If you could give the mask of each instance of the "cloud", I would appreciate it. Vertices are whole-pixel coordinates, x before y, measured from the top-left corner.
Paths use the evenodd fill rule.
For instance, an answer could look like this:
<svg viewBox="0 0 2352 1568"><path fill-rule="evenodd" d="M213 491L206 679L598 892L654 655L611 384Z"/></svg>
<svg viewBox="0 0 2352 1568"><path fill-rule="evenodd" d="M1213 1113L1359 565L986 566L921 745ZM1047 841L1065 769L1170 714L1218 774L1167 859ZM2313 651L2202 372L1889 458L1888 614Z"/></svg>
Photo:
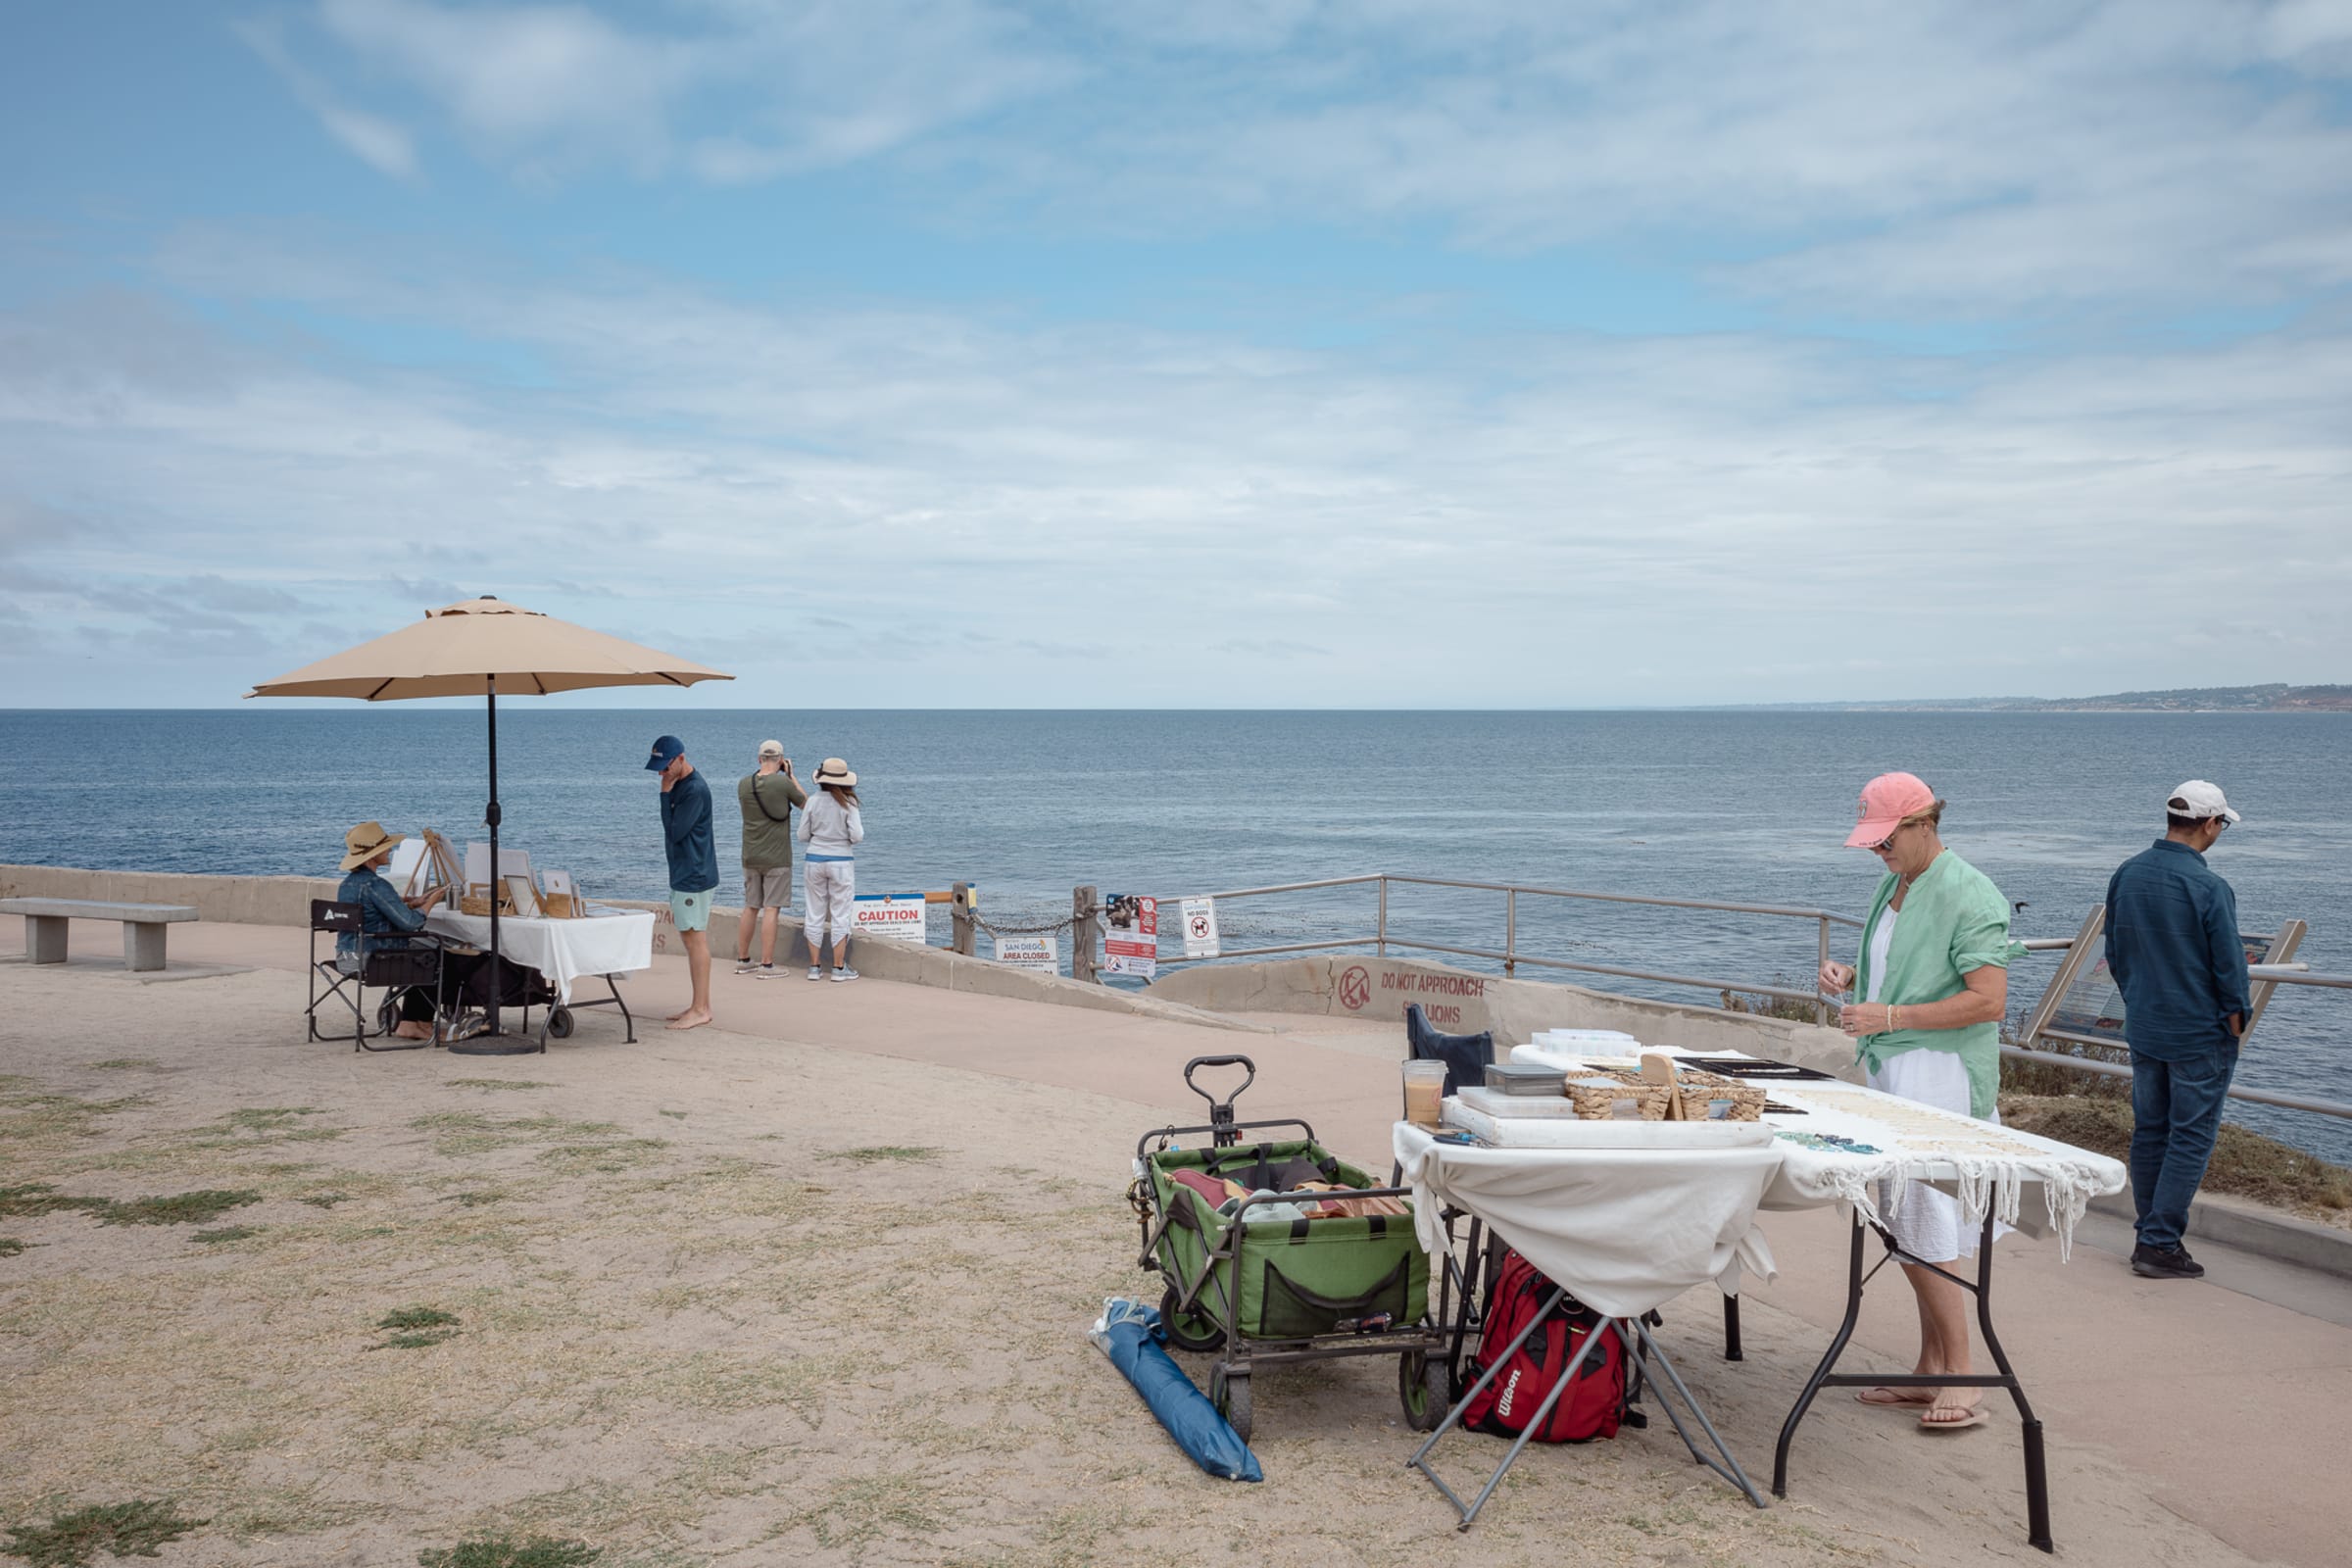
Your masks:
<svg viewBox="0 0 2352 1568"><path fill-rule="evenodd" d="M314 113L333 138L379 172L403 181L415 181L421 174L413 139L405 129L387 119L351 107L337 98L318 75L301 66L287 47L282 27L275 19L250 19L230 24L232 28L288 85L300 102Z"/></svg>
<svg viewBox="0 0 2352 1568"><path fill-rule="evenodd" d="M319 0L295 34L249 24L245 31L336 136L381 170L416 175L410 119L441 124L491 166L533 184L622 173L733 186L878 164L914 208L960 229L1184 238L1311 220L1377 235L1433 231L1454 246L1514 255L1595 248L1635 265L1707 266L1720 286L1782 305L1861 315L1925 310L1966 318L2078 310L2179 309L2219 291L2274 305L2352 280L2352 219L2341 171L2352 167L2352 24L2336 0L2276 0L2218 8L2203 0L2068 0L2009 9L1949 0L1887 8L1861 0L1338 0L1094 8L1006 0L702 0L618 20L581 6Z"/></svg>
<svg viewBox="0 0 2352 1568"><path fill-rule="evenodd" d="M673 27L629 26L580 5L449 5L430 0L319 0L306 26L308 68L295 65L276 30L254 27L261 47L340 138L373 162L409 157L407 139L389 120L323 106L322 74L404 93L492 164L528 182L553 183L613 167L643 178L677 171L713 184L751 183L858 162L1071 77L1052 47L1011 13L971 0L827 0L794 7L710 2L678 10Z"/></svg>
<svg viewBox="0 0 2352 1568"><path fill-rule="evenodd" d="M418 608L485 589L721 662L772 646L781 672L811 628L849 629L835 701L987 704L1011 688L1080 702L1590 703L2079 689L2269 677L2279 632L2320 665L2352 661L2346 500L2352 493L2352 329L2327 321L2212 344L2140 339L2103 350L1972 358L1764 333L1657 336L1451 326L1363 348L1278 348L1224 334L820 299L756 305L656 275L568 284L325 248L282 234L191 233L158 260L158 282L206 314L53 302L0 317L0 503L68 509L116 534L17 543L27 566L75 581L118 570L129 551L159 579L259 581L315 604L365 540L393 569L369 591L385 630ZM363 323L373 341L423 328L543 365L544 385L520 386L229 337L219 325L270 301ZM2220 629L2173 678L2148 668L2150 626ZM1904 632L1856 671L1855 639L1898 623ZM916 658L864 658L858 639Z"/></svg>

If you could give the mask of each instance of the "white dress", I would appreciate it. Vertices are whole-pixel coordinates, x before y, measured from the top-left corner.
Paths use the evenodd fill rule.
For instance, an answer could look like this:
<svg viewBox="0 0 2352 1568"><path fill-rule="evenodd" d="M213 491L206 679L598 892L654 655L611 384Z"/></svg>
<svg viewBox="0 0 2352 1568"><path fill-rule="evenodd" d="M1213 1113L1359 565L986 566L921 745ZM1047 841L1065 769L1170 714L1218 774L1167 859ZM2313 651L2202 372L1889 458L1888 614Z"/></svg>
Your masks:
<svg viewBox="0 0 2352 1568"><path fill-rule="evenodd" d="M1878 1207L1902 1250L1920 1261L1942 1263L1977 1254L1979 1230L1961 1225L1957 1200L1919 1182L1905 1183L1899 1202L1894 1201L1891 1182L1879 1183ZM1966 1065L1956 1053L1921 1048L1888 1057L1882 1068L1868 1072L1868 1087L1967 1116L1971 1114L1972 1093ZM1889 905L1866 938L1872 979L1865 1003L1879 1002L1898 912ZM1998 1124L1997 1106L1987 1119Z"/></svg>

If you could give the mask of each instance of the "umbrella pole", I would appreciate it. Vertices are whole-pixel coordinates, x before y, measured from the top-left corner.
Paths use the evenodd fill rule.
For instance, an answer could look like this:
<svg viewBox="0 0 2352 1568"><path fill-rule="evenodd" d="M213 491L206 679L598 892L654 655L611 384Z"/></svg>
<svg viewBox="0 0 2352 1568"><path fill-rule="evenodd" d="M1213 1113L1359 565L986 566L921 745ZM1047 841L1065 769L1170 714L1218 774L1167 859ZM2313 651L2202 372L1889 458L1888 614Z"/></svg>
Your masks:
<svg viewBox="0 0 2352 1568"><path fill-rule="evenodd" d="M502 881L499 851L502 810L498 800L495 674L486 677L487 748L489 798L484 815L489 834L492 880L490 892L491 980L488 1007L489 1036L495 1039L501 1034L501 1010L502 989L499 893Z"/></svg>
<svg viewBox="0 0 2352 1568"><path fill-rule="evenodd" d="M523 1054L539 1048L526 1037L507 1037L501 1029L501 1003L503 991L499 899L501 883L499 853L502 810L498 800L495 675L486 676L489 799L485 813L491 859L489 993L487 1007L488 1030L480 1036L451 1044L452 1053L470 1054Z"/></svg>

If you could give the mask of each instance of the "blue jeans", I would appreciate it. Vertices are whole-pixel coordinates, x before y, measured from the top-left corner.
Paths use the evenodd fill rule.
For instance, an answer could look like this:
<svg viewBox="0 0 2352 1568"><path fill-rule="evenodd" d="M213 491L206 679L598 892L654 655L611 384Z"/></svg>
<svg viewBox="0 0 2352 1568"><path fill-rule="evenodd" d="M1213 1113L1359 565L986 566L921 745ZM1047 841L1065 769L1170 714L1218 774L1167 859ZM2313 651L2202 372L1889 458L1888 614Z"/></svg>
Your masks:
<svg viewBox="0 0 2352 1568"><path fill-rule="evenodd" d="M2191 1201L2203 1179L2217 1138L2225 1098L2238 1058L2235 1041L2186 1060L2160 1060L2134 1053L2132 1056L2133 1128L2129 1162L2140 1245L2165 1250L2181 1245Z"/></svg>

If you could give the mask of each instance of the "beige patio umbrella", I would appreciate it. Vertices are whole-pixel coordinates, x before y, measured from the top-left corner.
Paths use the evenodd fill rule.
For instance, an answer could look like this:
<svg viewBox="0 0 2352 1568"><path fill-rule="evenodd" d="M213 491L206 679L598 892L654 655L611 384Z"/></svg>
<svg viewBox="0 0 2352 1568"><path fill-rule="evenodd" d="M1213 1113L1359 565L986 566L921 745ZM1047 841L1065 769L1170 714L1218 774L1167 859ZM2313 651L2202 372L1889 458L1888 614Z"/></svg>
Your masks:
<svg viewBox="0 0 2352 1568"><path fill-rule="evenodd" d="M246 697L341 697L369 702L480 694L487 700L489 799L485 814L495 874L501 818L497 785L496 699L502 689L513 695L543 695L578 689L639 685L686 687L703 680L734 678L727 673L487 596L426 612L421 621L258 685ZM495 896L491 902L492 981L489 1035L452 1046L478 1054L506 1054L530 1048L525 1042L509 1042L499 1033L499 919Z"/></svg>

